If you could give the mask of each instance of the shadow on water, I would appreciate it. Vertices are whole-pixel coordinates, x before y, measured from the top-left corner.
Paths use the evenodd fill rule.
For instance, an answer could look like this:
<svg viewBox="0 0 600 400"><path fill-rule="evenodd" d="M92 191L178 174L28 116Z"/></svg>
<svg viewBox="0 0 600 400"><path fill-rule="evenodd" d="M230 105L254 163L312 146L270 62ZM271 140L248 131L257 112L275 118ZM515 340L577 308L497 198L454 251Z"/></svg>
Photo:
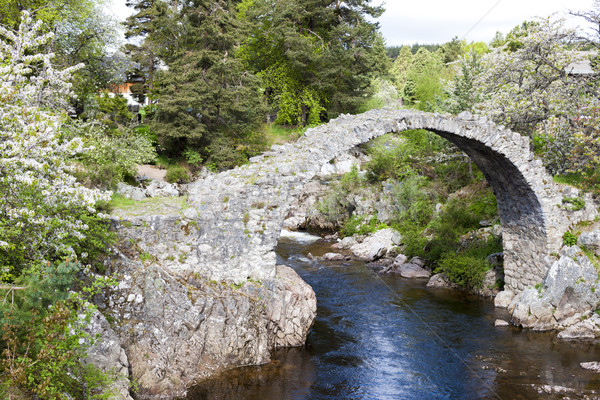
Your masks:
<svg viewBox="0 0 600 400"><path fill-rule="evenodd" d="M277 250L279 262L293 267L316 291L318 302L317 318L304 348L279 350L272 354L272 361L265 366L240 368L229 371L192 389L187 396L187 400L264 399L500 399L571 399L600 398L600 377L579 367L579 362L600 360L600 349L595 343L570 343L557 340L555 334L524 331L514 327L500 328L494 327L495 318L506 318L505 311L494 309L491 301L451 290L426 288L424 281L412 281L390 276L379 277L359 262L316 262L308 258L307 254L321 255L331 250L329 245L321 241L310 243L282 238Z"/></svg>

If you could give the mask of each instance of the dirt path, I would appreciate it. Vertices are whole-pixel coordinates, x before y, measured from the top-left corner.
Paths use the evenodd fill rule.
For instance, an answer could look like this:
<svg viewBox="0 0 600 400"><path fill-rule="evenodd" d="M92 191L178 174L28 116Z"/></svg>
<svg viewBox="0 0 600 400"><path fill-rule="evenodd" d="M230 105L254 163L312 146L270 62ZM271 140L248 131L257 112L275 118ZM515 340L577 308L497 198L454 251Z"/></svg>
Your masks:
<svg viewBox="0 0 600 400"><path fill-rule="evenodd" d="M137 165L137 172L140 177L145 178L154 179L160 181L165 181L166 170L157 168L156 166L150 165Z"/></svg>

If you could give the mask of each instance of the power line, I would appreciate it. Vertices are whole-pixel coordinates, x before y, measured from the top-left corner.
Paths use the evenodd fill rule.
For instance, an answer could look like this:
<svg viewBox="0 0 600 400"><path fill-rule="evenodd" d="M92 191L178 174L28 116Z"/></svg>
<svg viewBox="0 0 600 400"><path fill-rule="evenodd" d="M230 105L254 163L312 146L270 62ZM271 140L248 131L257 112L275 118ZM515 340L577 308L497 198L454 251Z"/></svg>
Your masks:
<svg viewBox="0 0 600 400"><path fill-rule="evenodd" d="M479 20L463 35L462 40L464 40L481 22L502 0L498 0Z"/></svg>
<svg viewBox="0 0 600 400"><path fill-rule="evenodd" d="M498 400L502 400L498 393L452 348L433 328L433 327L422 318L391 286L384 281L378 273L371 271L371 274L375 276L391 293L393 297L394 297L408 309L435 337L438 341L450 351L459 361L463 363L466 368L486 387Z"/></svg>

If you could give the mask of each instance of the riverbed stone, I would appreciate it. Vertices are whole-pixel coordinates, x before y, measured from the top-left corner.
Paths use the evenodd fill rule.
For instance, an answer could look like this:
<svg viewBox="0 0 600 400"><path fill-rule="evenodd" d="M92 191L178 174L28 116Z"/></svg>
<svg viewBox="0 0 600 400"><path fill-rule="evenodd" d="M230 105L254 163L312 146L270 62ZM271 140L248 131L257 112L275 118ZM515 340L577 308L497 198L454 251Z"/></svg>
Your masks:
<svg viewBox="0 0 600 400"><path fill-rule="evenodd" d="M368 237L360 243L350 247L350 251L357 257L365 262L369 262L380 258L399 244L402 238L399 232L391 228L387 228L378 231Z"/></svg>
<svg viewBox="0 0 600 400"><path fill-rule="evenodd" d="M431 275L431 273L418 265L410 263L405 263L400 266L396 269L396 273L399 273L403 278L418 279L429 278Z"/></svg>
<svg viewBox="0 0 600 400"><path fill-rule="evenodd" d="M595 331L599 330L594 324L586 320L587 321L582 321L560 332L557 337L560 339L569 340L590 340L595 339L596 336Z"/></svg>
<svg viewBox="0 0 600 400"><path fill-rule="evenodd" d="M342 255L343 254L329 252L329 253L324 254L322 257L323 260L332 261L338 261L345 260L346 258L346 256Z"/></svg>
<svg viewBox="0 0 600 400"><path fill-rule="evenodd" d="M496 319L494 325L497 327L506 327L510 325L509 322L506 321L501 319Z"/></svg>
<svg viewBox="0 0 600 400"><path fill-rule="evenodd" d="M510 304L515 295L512 291L508 290L507 290L499 292L494 299L494 303L495 307L502 308L507 308Z"/></svg>
<svg viewBox="0 0 600 400"><path fill-rule="evenodd" d="M598 373L600 373L600 362L596 361L592 361L594 362L584 362L580 363L581 368L585 369Z"/></svg>
<svg viewBox="0 0 600 400"><path fill-rule="evenodd" d="M426 285L427 287L446 288L452 287L454 286L450 281L445 274L441 273L440 273L432 275Z"/></svg>

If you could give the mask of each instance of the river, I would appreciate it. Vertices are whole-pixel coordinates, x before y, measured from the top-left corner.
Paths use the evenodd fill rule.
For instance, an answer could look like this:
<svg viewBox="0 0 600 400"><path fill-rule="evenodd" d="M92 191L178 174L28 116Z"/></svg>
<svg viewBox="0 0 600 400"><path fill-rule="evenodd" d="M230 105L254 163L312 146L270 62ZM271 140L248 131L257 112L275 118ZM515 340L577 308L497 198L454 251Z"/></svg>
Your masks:
<svg viewBox="0 0 600 400"><path fill-rule="evenodd" d="M600 375L581 369L579 362L600 361L600 346L593 343L571 343L556 339L556 333L539 333L512 327L494 327L496 318L507 318L506 312L494 308L492 301L451 290L426 288L424 281L408 280L393 276L378 276L361 262L319 262L309 259L306 254L321 255L332 250L328 243L305 234L282 238L277 248L278 262L291 266L313 287L318 299L317 318L304 348L274 351L271 363L263 366L238 368L227 372L192 389L186 400L232 400L375 399L379 400L416 399L600 399Z"/></svg>

